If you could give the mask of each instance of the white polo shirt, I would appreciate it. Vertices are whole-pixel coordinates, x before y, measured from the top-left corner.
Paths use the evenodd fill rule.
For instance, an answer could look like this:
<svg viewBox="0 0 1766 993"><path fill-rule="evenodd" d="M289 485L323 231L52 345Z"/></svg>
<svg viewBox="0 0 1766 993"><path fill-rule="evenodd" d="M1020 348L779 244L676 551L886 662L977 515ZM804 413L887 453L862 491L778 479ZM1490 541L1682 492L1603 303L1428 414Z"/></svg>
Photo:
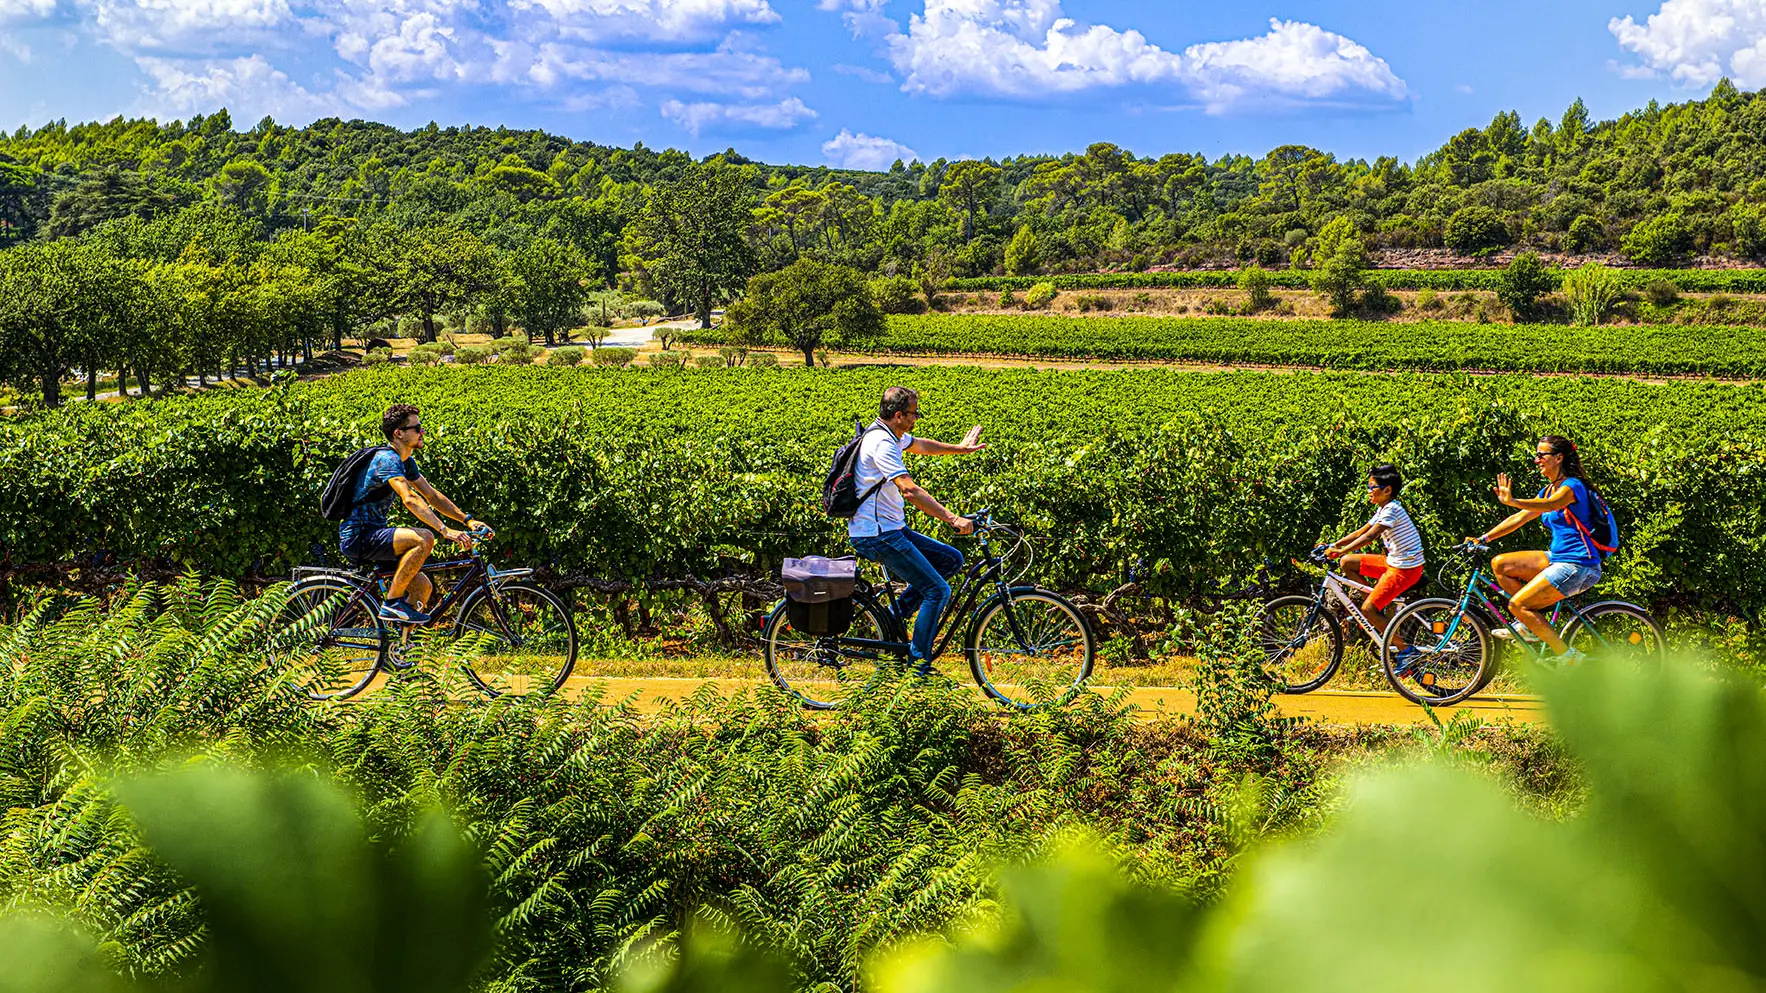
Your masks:
<svg viewBox="0 0 1766 993"><path fill-rule="evenodd" d="M897 438L879 418L871 427L878 430L866 430L854 476L858 493L861 497L874 486L882 483L871 497L863 501L848 527L849 537L869 537L906 527L905 506L901 493L893 481L909 474L903 456L915 439L910 433Z"/></svg>

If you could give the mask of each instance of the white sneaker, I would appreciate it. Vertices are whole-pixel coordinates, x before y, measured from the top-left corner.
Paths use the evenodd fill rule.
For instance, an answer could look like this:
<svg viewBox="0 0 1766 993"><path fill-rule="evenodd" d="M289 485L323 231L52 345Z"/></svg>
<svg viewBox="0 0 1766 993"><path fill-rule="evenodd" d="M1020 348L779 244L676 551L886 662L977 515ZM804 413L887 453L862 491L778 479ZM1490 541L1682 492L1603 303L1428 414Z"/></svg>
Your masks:
<svg viewBox="0 0 1766 993"><path fill-rule="evenodd" d="M1492 637L1505 641L1515 641L1517 636L1513 628L1504 626L1491 631ZM1528 644L1540 644L1540 639L1528 629L1523 628L1519 636L1519 640Z"/></svg>

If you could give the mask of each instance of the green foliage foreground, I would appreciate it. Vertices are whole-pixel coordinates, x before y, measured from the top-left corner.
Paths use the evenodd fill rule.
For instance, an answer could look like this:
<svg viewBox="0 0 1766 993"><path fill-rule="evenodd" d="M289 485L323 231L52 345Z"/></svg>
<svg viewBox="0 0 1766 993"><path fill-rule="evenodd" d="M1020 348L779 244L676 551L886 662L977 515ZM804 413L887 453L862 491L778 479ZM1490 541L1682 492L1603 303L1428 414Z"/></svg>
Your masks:
<svg viewBox="0 0 1766 993"><path fill-rule="evenodd" d="M1589 990L1755 989L1766 979L1761 839L1766 829L1766 696L1677 666L1644 674L1591 667L1539 679L1557 729L1585 773L1589 800L1577 818L1553 823L1523 812L1446 737L1436 758L1357 776L1322 835L1250 852L1221 897L1197 902L1180 857L1121 829L1074 849L1112 804L1127 812L1175 802L1170 815L1235 823L1251 840L1270 809L1254 785L1183 804L1179 767L1119 746L1099 712L982 735L945 696L901 696L819 725L763 702L703 700L644 724L619 707L541 705L442 707L421 681L362 706L282 711L318 734L300 773L245 772L265 759L248 725L280 710L275 689L216 656L255 608L184 584L154 620L143 592L116 614L33 619L5 644L6 832L0 854L0 890L10 908L57 903L102 944L38 913L0 918L0 989L396 990L600 988L625 971L627 990L758 993L796 989L945 993L1021 990ZM1254 752L1193 751L1228 776L1255 772ZM1091 818L1034 818L1060 803L1084 803ZM363 813L356 823L329 777L354 788ZM158 979L129 954L160 951ZM483 855L483 876L462 857L462 837ZM467 976L485 946L495 949L475 979ZM1262 764L1263 783L1285 781L1279 767ZM448 809L459 833L424 811ZM122 732L103 748L91 727ZM490 921L477 909L488 876ZM1032 828L1001 847L1012 826Z"/></svg>

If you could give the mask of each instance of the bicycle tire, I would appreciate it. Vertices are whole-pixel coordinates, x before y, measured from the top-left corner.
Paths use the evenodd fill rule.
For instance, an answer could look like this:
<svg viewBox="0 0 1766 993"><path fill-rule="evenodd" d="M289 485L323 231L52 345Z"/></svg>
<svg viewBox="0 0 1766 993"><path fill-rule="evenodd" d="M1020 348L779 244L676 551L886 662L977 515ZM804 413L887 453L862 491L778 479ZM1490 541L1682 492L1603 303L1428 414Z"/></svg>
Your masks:
<svg viewBox="0 0 1766 993"><path fill-rule="evenodd" d="M1415 704L1431 706L1448 706L1467 699L1486 686L1494 674L1496 655L1487 623L1473 611L1461 611L1459 601L1427 597L1407 605L1394 614L1380 645L1381 666L1394 690ZM1407 675L1398 675L1391 645L1394 633L1426 654L1423 662Z"/></svg>
<svg viewBox="0 0 1766 993"><path fill-rule="evenodd" d="M473 686L490 697L557 692L573 672L579 645L571 611L559 596L536 584L516 581L474 591L461 605L451 634L456 640L474 635L505 651L481 654L461 664Z"/></svg>
<svg viewBox="0 0 1766 993"><path fill-rule="evenodd" d="M773 608L762 628L761 637L766 671L774 684L808 710L836 710L852 692L872 685L879 676L879 660L887 658L900 664L906 656L877 649L840 645L841 636L825 636L800 632L791 626L784 600ZM900 623L868 593L853 594L853 622L844 636L881 641L906 642Z"/></svg>
<svg viewBox="0 0 1766 993"><path fill-rule="evenodd" d="M1264 653L1263 672L1287 694L1304 694L1320 688L1332 678L1340 667L1344 652L1345 639L1340 620L1314 596L1289 595L1275 598L1264 604L1259 612L1258 631L1259 644ZM1298 660L1299 673L1289 668L1290 660ZM1313 639L1322 637L1323 645L1317 644ZM1294 679L1294 675L1306 675L1305 679Z"/></svg>
<svg viewBox="0 0 1766 993"><path fill-rule="evenodd" d="M372 589L344 577L322 576L299 581L289 588L288 600L270 627L268 652L294 671L293 684L314 700L344 700L359 694L385 667L392 637L389 626L377 616L381 601ZM335 611L328 619L323 612Z"/></svg>
<svg viewBox="0 0 1766 993"><path fill-rule="evenodd" d="M1659 624L1647 610L1635 604L1615 600L1598 602L1583 608L1564 629L1563 638L1568 645L1597 658L1617 659L1635 664L1660 664L1666 660L1666 641ZM1617 637L1605 637L1599 629L1598 621L1602 618L1625 618L1624 630L1613 632Z"/></svg>
<svg viewBox="0 0 1766 993"><path fill-rule="evenodd" d="M1014 587L1008 596L998 593L976 610L964 644L973 678L988 696L1005 706L1024 711L1066 703L1083 688L1095 664L1096 638L1083 613L1070 601L1055 592L1037 587Z"/></svg>

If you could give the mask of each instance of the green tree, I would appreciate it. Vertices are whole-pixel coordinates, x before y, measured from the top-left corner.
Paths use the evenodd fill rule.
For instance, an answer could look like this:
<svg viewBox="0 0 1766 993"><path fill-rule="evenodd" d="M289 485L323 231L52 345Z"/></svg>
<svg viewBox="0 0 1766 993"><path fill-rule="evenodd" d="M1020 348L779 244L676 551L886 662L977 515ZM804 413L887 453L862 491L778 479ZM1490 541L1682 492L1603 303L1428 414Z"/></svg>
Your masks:
<svg viewBox="0 0 1766 993"><path fill-rule="evenodd" d="M547 346L552 346L561 332L567 332L578 324L589 292L586 286L588 263L575 247L547 238L537 238L526 247L513 254L508 263L511 312L531 338L536 333L542 335Z"/></svg>
<svg viewBox="0 0 1766 993"><path fill-rule="evenodd" d="M1536 253L1531 251L1518 254L1498 276L1497 297L1513 314L1518 321L1531 319L1535 314L1539 298L1554 289L1554 281Z"/></svg>
<svg viewBox="0 0 1766 993"><path fill-rule="evenodd" d="M649 274L671 299L692 305L702 328L711 328L711 311L716 301L738 291L757 268L757 260L745 237L754 199L746 175L736 167L712 164L692 167L678 182L661 184L649 190L632 232L635 250Z"/></svg>
<svg viewBox="0 0 1766 993"><path fill-rule="evenodd" d="M963 160L951 164L945 171L939 186L939 198L954 209L965 212L965 240L972 240L975 234L977 213L992 195L1000 179L1001 169L986 162L977 160Z"/></svg>
<svg viewBox="0 0 1766 993"><path fill-rule="evenodd" d="M420 315L422 326L422 342L436 340L435 314L445 310L451 310L496 287L500 273L492 249L469 232L450 228L425 228L401 233L394 241L392 262L397 308Z"/></svg>
<svg viewBox="0 0 1766 993"><path fill-rule="evenodd" d="M99 366L113 366L114 343L110 337L117 296L112 289L113 261L95 246L66 240L45 244L28 244L0 252L0 378L26 389L38 389L47 408L60 405L62 382L77 364L84 366L91 378Z"/></svg>
<svg viewBox="0 0 1766 993"><path fill-rule="evenodd" d="M925 298L927 307L934 309L937 305L939 292L950 277L949 259L942 249L933 248L924 260L915 264L913 271L913 279L918 283Z"/></svg>
<svg viewBox="0 0 1766 993"><path fill-rule="evenodd" d="M807 366L814 368L816 351L824 346L838 347L881 334L885 326L883 315L872 298L865 276L857 270L805 257L776 272L758 275L749 280L746 296L730 308L729 319L743 344L758 345L781 341L802 352Z"/></svg>
<svg viewBox="0 0 1766 993"><path fill-rule="evenodd" d="M1678 213L1668 213L1646 219L1638 223L1621 239L1621 250L1633 261L1645 266L1666 267L1676 264L1693 246L1693 236L1683 218Z"/></svg>
<svg viewBox="0 0 1766 993"><path fill-rule="evenodd" d="M1248 308L1254 312L1262 311L1274 306L1275 302L1268 273L1256 265L1252 265L1244 270L1239 277L1239 286L1247 295Z"/></svg>
<svg viewBox="0 0 1766 993"><path fill-rule="evenodd" d="M220 170L214 181L214 188L217 198L222 202L254 217L263 217L268 213L274 190L275 182L269 171L255 160L242 158L230 162Z"/></svg>
<svg viewBox="0 0 1766 993"><path fill-rule="evenodd" d="M1337 316L1347 315L1354 309L1359 295L1366 284L1366 272L1369 267L1368 253L1362 235L1349 218L1340 216L1325 226L1319 233L1314 254L1315 266L1307 275L1314 290L1325 294Z"/></svg>
<svg viewBox="0 0 1766 993"><path fill-rule="evenodd" d="M1007 273L1014 276L1026 276L1036 274L1040 267L1040 246L1034 230L1027 224L1019 228L1006 248L1004 259L1005 268Z"/></svg>
<svg viewBox="0 0 1766 993"><path fill-rule="evenodd" d="M1443 233L1443 240L1447 247L1463 255L1479 255L1505 246L1510 243L1511 238L1500 214L1492 208L1481 206L1467 206L1459 209L1449 218Z"/></svg>

